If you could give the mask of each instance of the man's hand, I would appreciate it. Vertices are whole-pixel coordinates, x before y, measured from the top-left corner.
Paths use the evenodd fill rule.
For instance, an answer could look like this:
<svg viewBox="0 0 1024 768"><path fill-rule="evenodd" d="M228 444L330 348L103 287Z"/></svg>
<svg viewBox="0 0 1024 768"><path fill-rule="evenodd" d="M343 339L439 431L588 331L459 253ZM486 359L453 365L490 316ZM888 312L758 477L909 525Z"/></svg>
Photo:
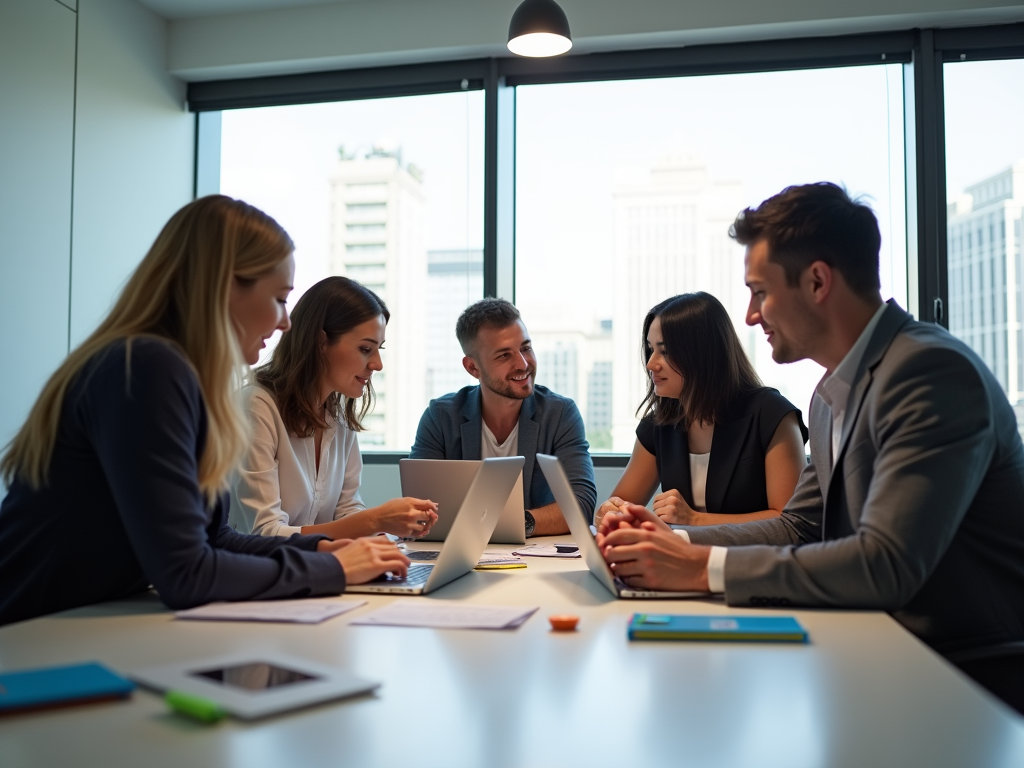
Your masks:
<svg viewBox="0 0 1024 768"><path fill-rule="evenodd" d="M659 520L658 524L646 518L637 527L627 523L598 537L598 543L613 572L630 587L655 590L686 591L709 591L707 565L711 547L687 543ZM648 510L641 508L646 515L654 517Z"/></svg>
<svg viewBox="0 0 1024 768"><path fill-rule="evenodd" d="M603 503L595 510L594 523L595 528L600 529L603 518L608 512L616 513L620 511L622 506L626 503L623 499L613 496Z"/></svg>
<svg viewBox="0 0 1024 768"><path fill-rule="evenodd" d="M342 566L348 584L360 584L365 583L387 572L405 576L410 560L389 540L384 536L359 538L355 540L343 539L332 541L325 540L318 542L317 551L332 553Z"/></svg>
<svg viewBox="0 0 1024 768"><path fill-rule="evenodd" d="M388 501L370 511L374 516L374 526L377 531L384 532L403 537L418 538L428 533L437 519L437 504L429 500L423 500L410 497L404 497Z"/></svg>
<svg viewBox="0 0 1024 768"><path fill-rule="evenodd" d="M690 507L678 490L672 489L654 496L652 507L653 512L667 524L688 525L699 525L698 513Z"/></svg>
<svg viewBox="0 0 1024 768"><path fill-rule="evenodd" d="M615 530L626 528L640 528L643 522L649 522L655 530L672 531L669 526L651 511L640 505L624 501L617 511L605 513L597 532L597 541L601 546L602 538Z"/></svg>

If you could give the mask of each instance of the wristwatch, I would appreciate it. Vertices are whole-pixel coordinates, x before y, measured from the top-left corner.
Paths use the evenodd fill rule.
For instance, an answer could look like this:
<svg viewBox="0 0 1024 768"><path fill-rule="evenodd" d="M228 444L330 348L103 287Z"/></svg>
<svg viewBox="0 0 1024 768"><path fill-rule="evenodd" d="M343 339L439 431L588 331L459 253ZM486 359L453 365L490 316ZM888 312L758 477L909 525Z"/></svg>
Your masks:
<svg viewBox="0 0 1024 768"><path fill-rule="evenodd" d="M533 516L529 510L525 510L525 534L528 538L533 535L535 527L535 520Z"/></svg>

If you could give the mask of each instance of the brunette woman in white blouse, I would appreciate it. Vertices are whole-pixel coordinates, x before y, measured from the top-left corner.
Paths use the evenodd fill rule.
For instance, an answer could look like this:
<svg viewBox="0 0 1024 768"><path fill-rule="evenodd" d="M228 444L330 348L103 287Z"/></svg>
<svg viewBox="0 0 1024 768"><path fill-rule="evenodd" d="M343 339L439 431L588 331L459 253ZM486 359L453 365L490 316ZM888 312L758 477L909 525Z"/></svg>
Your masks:
<svg viewBox="0 0 1024 768"><path fill-rule="evenodd" d="M334 539L350 539L382 532L408 537L424 535L436 521L436 504L428 500L401 497L367 510L359 495L362 464L356 433L362 430L360 422L373 405L372 375L383 368L380 354L390 313L377 295L349 278L332 276L314 285L301 297L291 315L291 330L284 334L268 362L254 371L255 384L243 389L252 425L252 444L233 487L231 517L234 527L268 536L290 536L297 533L326 535Z"/></svg>

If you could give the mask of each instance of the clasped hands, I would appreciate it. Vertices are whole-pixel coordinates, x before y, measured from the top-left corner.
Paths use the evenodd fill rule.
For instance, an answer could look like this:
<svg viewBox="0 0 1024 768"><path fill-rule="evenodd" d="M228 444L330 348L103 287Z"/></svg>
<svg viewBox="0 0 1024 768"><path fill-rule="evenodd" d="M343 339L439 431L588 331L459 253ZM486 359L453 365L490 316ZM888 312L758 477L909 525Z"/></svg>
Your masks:
<svg viewBox="0 0 1024 768"><path fill-rule="evenodd" d="M597 536L597 544L609 565L617 577L633 588L674 591L709 591L707 569L710 547L689 543L675 533L660 516L640 505L612 498L602 508L612 501L620 501L617 509L607 509L600 521Z"/></svg>

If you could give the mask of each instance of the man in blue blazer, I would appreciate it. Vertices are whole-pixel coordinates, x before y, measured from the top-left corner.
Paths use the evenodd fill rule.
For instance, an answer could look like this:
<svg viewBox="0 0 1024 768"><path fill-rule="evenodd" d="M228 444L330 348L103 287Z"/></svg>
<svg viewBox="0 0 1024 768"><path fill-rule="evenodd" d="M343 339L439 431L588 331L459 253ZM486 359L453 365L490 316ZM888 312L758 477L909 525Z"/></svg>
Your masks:
<svg viewBox="0 0 1024 768"><path fill-rule="evenodd" d="M643 507L631 507L603 526L598 539L617 574L634 587L723 591L727 604L742 606L813 606L886 610L902 625L1010 703L1024 711L1024 457L1015 414L992 372L968 346L936 324L918 322L892 302L882 303L878 276L879 230L873 213L832 183L792 187L739 216L731 234L746 247L746 278L751 294L746 322L763 327L777 363L812 358L826 369L810 407L810 461L780 518L672 532Z"/></svg>
<svg viewBox="0 0 1024 768"><path fill-rule="evenodd" d="M570 480L581 509L592 518L596 502L596 485L583 421L574 401L535 384L536 358L529 335L517 309L505 300L488 298L467 307L456 323L456 334L464 352L463 366L480 383L431 401L420 421L410 458L418 459L476 460L501 456L524 456L523 483L527 535L554 535L569 532L564 518L535 459L537 452L558 456Z"/></svg>

